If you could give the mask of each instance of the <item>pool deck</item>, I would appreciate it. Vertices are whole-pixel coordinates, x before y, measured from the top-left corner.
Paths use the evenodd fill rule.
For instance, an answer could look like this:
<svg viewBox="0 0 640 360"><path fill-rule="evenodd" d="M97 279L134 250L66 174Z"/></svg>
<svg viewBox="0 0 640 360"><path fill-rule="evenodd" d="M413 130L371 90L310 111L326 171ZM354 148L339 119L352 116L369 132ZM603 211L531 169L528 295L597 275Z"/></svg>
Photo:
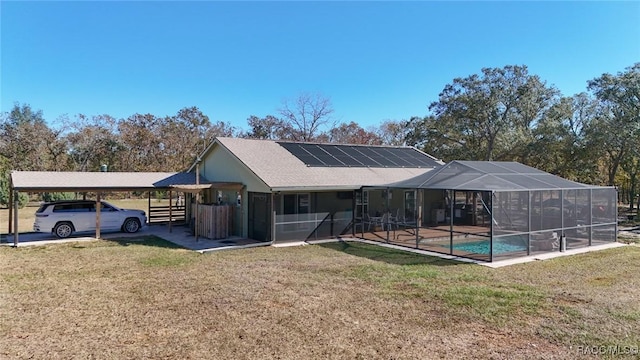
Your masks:
<svg viewBox="0 0 640 360"><path fill-rule="evenodd" d="M513 265L537 261L541 261L560 257L620 247L629 246L625 244L617 242L591 246L582 248L567 250L563 252L557 251L528 256L490 262L478 260L440 253L380 242L356 238L342 238L344 239L319 241L317 242L338 241L353 241L405 251L424 255L438 257L444 259L476 264L493 268L498 268ZM309 241L310 244L317 243Z"/></svg>
<svg viewBox="0 0 640 360"><path fill-rule="evenodd" d="M510 259L491 262L483 262L478 264L494 268L498 268L511 265L551 259L564 256L567 256L584 253L602 250L627 246L626 244L616 242L614 243L610 243L599 245L595 245L587 247L576 249L567 250L563 252L558 251Z"/></svg>

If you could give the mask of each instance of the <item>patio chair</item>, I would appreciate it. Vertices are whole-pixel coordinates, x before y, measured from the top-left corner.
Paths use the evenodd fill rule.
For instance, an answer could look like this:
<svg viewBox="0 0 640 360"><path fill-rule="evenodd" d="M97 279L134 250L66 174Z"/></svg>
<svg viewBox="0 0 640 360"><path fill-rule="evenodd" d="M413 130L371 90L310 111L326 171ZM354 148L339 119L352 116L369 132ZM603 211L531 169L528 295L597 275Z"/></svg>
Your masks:
<svg viewBox="0 0 640 360"><path fill-rule="evenodd" d="M374 222L371 218L369 214L367 213L365 213L364 216L364 223L367 227L367 231L370 231L371 229L371 227Z"/></svg>
<svg viewBox="0 0 640 360"><path fill-rule="evenodd" d="M397 226L396 221L392 215L388 212L384 213L380 221L380 225L381 225L383 230L392 230L395 225L397 229Z"/></svg>

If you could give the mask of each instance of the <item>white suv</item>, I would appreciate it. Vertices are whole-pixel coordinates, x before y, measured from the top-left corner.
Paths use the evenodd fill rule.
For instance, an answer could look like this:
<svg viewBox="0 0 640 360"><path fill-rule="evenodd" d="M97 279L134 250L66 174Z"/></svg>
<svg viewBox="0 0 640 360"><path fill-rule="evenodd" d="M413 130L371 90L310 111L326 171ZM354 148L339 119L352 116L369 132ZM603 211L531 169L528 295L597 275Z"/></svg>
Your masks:
<svg viewBox="0 0 640 360"><path fill-rule="evenodd" d="M88 200L72 200L68 201L60 201L45 203L40 206L35 215L35 221L32 229L37 232L53 233L59 238L66 238L75 232L95 231L96 227L96 202ZM113 205L106 202L101 202L100 219L100 228L105 231L114 230L121 230L128 233L133 233L138 231L141 227L146 225L146 216L144 211L140 210L133 210L121 209Z"/></svg>

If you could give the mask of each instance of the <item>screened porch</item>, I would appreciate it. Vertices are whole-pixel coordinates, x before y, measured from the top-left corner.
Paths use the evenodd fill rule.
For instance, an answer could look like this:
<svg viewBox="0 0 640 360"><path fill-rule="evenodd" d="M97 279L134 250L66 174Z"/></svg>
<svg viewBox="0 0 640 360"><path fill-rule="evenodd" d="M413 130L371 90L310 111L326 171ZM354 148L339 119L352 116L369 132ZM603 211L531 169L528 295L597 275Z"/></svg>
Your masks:
<svg viewBox="0 0 640 360"><path fill-rule="evenodd" d="M486 162L451 162L439 170L409 180L383 187L367 187L355 193L354 235L364 239L487 261L492 261L583 247L616 241L617 223L616 190L612 187L597 187L574 182L516 163Z"/></svg>

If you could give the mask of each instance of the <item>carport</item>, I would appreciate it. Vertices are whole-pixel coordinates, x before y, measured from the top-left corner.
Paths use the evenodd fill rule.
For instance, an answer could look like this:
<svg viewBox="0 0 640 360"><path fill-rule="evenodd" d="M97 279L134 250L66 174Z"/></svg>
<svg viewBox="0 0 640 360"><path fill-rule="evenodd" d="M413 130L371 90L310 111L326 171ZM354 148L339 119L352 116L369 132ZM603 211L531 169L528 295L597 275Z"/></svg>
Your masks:
<svg viewBox="0 0 640 360"><path fill-rule="evenodd" d="M54 192L65 192L96 193L96 229L95 238L100 239L100 203L102 194L106 192L155 191L168 191L171 199L172 191L187 192L198 192L207 187L210 182L202 177L196 178L196 173L176 172L61 172L39 171L11 171L10 181L8 231L9 235L13 234L13 240L14 246L18 246L19 241L18 222L19 192L35 193ZM171 230L171 220L168 226Z"/></svg>

